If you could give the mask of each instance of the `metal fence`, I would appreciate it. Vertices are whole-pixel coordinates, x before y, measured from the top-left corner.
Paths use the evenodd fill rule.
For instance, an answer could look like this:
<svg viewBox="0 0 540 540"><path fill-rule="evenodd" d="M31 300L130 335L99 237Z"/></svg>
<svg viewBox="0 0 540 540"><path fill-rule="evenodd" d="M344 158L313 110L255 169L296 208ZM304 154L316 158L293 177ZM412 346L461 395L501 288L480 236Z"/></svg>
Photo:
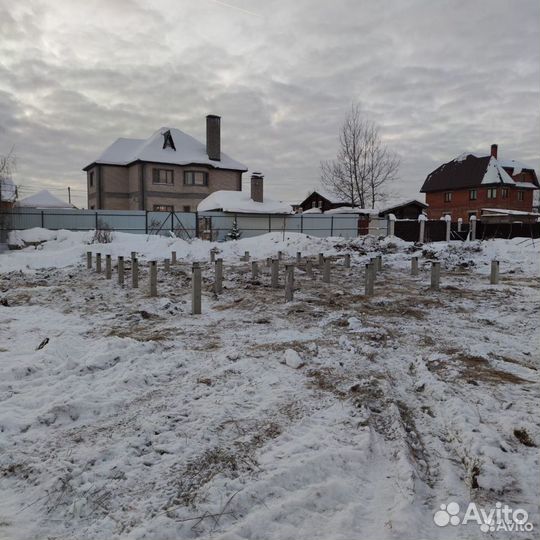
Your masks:
<svg viewBox="0 0 540 540"><path fill-rule="evenodd" d="M173 231L177 236L187 239L195 237L197 233L197 219L195 213L166 212L134 211L95 210L57 209L44 210L34 209L14 209L0 214L0 226L6 230L20 230L38 227L54 230L64 229L73 231L106 230L139 234L168 234Z"/></svg>
<svg viewBox="0 0 540 540"><path fill-rule="evenodd" d="M239 214L219 212L192 213L106 210L88 210L28 209L16 208L0 214L0 230L22 230L38 227L54 230L62 229L76 231L105 230L141 234L174 234L178 237L186 239L197 237L217 241L226 240L235 223L243 239L271 232L295 232L322 237L334 236L346 238L352 238L359 235L359 217L355 214L340 215L264 214ZM370 234L386 235L386 220L377 220L370 223Z"/></svg>
<svg viewBox="0 0 540 540"><path fill-rule="evenodd" d="M297 214L290 215L286 214L238 214L218 212L205 212L198 214L199 224L199 235L203 238L215 241L221 241L226 239L235 222L242 238L252 237L271 232L294 232L314 236L323 237L334 236L346 238L352 238L359 235L358 215L331 215L311 214L307 215Z"/></svg>

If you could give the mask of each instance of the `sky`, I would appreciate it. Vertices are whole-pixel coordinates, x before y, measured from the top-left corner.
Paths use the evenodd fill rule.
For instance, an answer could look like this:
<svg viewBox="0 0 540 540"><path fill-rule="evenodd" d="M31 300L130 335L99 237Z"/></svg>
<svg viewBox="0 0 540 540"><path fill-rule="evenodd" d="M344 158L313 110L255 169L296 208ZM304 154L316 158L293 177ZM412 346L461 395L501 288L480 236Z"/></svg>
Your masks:
<svg viewBox="0 0 540 540"><path fill-rule="evenodd" d="M336 157L339 129L352 103L358 103L366 117L379 125L383 142L401 158L399 178L391 188L391 201L424 197L418 192L428 172L465 151L488 153L491 143L499 144L499 157L519 159L540 170L540 4L537 0L349 0L155 0L148 2L133 0L21 0L0 0L0 156L13 148L17 163L14 179L24 197L44 188L65 199L70 185L74 204L86 207L86 174L81 171L118 137L146 138L162 126L177 127L204 142L206 114L222 116L222 151L265 175L265 194L295 203L319 186L320 162ZM249 173L244 175L244 187L249 181Z"/></svg>

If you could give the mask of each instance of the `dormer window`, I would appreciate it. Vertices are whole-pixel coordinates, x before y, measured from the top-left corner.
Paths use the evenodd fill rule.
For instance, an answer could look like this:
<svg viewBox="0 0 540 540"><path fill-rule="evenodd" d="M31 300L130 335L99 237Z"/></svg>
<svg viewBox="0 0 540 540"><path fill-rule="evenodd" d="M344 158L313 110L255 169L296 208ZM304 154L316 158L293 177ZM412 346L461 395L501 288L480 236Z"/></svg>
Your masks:
<svg viewBox="0 0 540 540"><path fill-rule="evenodd" d="M172 148L175 152L176 150L175 146L170 130L167 130L167 131L163 133L164 140L163 145L163 149L170 148Z"/></svg>

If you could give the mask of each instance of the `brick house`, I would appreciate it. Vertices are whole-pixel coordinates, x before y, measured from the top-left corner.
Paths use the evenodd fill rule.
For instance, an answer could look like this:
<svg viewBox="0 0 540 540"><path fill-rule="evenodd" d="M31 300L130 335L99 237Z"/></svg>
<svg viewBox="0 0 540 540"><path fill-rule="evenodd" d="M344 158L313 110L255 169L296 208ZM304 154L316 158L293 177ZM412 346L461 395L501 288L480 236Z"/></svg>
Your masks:
<svg viewBox="0 0 540 540"><path fill-rule="evenodd" d="M87 172L88 209L171 211L195 211L198 203L216 190L229 190L242 191L242 173L248 170L246 166L221 152L220 116L208 115L206 119L206 145L178 129L162 127L146 140L119 138L102 153L100 157L82 169Z"/></svg>
<svg viewBox="0 0 540 540"><path fill-rule="evenodd" d="M426 194L427 211L429 219L437 219L449 214L454 222L459 218L467 220L473 215L480 217L482 209L504 209L532 212L534 191L540 187L536 174L533 168L513 160L498 160L498 147L493 143L490 156L482 156L466 153L449 162L444 164L428 175L420 191Z"/></svg>

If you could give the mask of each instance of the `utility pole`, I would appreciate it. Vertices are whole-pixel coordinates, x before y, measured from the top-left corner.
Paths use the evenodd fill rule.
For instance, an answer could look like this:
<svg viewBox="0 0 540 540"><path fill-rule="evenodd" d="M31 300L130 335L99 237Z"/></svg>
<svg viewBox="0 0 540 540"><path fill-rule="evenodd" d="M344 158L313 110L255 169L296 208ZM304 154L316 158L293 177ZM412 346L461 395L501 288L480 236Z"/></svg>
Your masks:
<svg viewBox="0 0 540 540"><path fill-rule="evenodd" d="M71 190L69 186L67 187L68 193L68 201L71 206Z"/></svg>

